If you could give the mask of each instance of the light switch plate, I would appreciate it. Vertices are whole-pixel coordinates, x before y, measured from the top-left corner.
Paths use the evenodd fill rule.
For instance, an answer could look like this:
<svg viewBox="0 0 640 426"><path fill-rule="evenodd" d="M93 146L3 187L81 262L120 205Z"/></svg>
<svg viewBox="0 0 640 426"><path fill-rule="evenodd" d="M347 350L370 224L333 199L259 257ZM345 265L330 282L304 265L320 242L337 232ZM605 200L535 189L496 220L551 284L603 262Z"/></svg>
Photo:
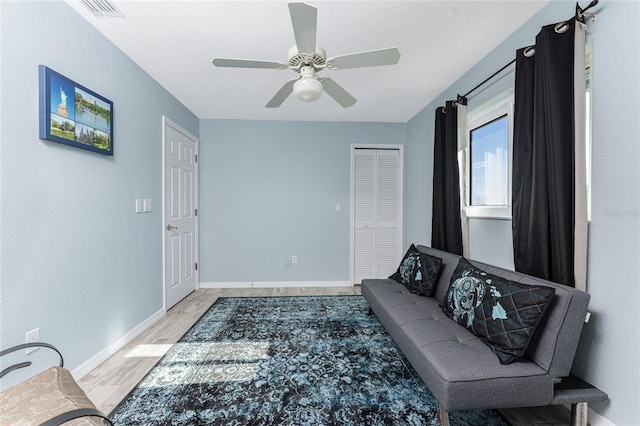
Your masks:
<svg viewBox="0 0 640 426"><path fill-rule="evenodd" d="M143 200L141 199L136 199L135 202L135 212L138 213L142 213L143 211Z"/></svg>
<svg viewBox="0 0 640 426"><path fill-rule="evenodd" d="M144 199L143 202L143 208L144 212L151 212L152 210L152 200L150 199Z"/></svg>

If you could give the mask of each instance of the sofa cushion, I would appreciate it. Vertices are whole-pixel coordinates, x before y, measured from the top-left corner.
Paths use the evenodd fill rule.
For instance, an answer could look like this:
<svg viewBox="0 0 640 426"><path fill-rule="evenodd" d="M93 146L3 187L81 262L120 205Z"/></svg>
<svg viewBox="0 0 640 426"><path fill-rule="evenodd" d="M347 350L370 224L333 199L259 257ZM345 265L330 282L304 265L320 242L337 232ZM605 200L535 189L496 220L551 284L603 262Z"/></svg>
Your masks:
<svg viewBox="0 0 640 426"><path fill-rule="evenodd" d="M547 405L552 399L553 382L543 369L528 360L503 366L489 346L478 337L446 316L436 299L421 297L408 291L403 285L388 279L365 279L362 283L362 294L408 360L446 411L517 406ZM520 391L524 387L528 392Z"/></svg>
<svg viewBox="0 0 640 426"><path fill-rule="evenodd" d="M490 347L480 338L445 315L441 305L445 304L449 284L459 262L460 256L418 244L417 249L423 253L442 258L435 297L421 297L410 292L405 286L389 279L362 279L362 294L394 340L437 400L442 409L447 412L476 409L538 406L550 404L554 396L554 385L561 377L569 376L588 306L589 294L574 288L476 261L468 261L476 268L517 283L552 288L555 293L524 356L517 361L503 365Z"/></svg>
<svg viewBox="0 0 640 426"><path fill-rule="evenodd" d="M508 364L523 356L555 292L552 287L536 286L513 282L501 277L486 272L472 265L466 259L461 258L452 277L443 309L453 320L464 326L490 346L502 364Z"/></svg>
<svg viewBox="0 0 640 426"><path fill-rule="evenodd" d="M396 272L388 278L390 278L404 285L413 293L430 297L434 295L436 289L438 274L442 263L442 259L422 253L412 244L403 258Z"/></svg>

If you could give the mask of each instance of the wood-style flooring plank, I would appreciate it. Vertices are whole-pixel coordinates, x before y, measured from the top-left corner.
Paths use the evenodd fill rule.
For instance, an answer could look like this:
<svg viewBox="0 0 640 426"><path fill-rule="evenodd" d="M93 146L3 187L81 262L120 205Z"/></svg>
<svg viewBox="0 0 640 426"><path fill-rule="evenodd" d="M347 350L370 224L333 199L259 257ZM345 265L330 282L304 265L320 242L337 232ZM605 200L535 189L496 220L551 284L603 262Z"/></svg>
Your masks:
<svg viewBox="0 0 640 426"><path fill-rule="evenodd" d="M219 296L214 292L200 290L192 293L167 312L167 314L111 357L80 380L79 384L98 408L106 413L111 412L117 405L153 367L180 337L200 318Z"/></svg>

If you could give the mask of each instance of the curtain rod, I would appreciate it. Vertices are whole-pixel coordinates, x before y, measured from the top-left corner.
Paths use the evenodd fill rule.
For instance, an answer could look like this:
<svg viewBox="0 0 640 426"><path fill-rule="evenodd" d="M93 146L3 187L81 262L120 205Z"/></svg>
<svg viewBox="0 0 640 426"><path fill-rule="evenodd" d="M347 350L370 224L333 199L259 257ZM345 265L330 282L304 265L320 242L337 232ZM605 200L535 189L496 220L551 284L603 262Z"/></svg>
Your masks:
<svg viewBox="0 0 640 426"><path fill-rule="evenodd" d="M515 63L516 59L514 57L514 59L505 65L497 71L480 83L462 96L464 98L465 98L470 94L492 79L493 78L509 66Z"/></svg>
<svg viewBox="0 0 640 426"><path fill-rule="evenodd" d="M497 71L462 96L458 95L457 102L466 105L466 99L468 95L469 95L489 81L509 66L516 62L515 58ZM587 7L583 9L576 2L576 13L575 18L581 22L585 21L584 20L584 16L585 12L598 4L598 0L593 0Z"/></svg>

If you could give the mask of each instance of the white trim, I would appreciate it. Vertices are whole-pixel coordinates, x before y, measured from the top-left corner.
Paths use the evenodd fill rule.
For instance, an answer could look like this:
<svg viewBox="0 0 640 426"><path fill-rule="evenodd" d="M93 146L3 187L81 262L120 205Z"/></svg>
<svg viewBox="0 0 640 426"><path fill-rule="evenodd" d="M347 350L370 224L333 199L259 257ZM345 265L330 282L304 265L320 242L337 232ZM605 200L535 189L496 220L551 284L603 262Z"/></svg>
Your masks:
<svg viewBox="0 0 640 426"><path fill-rule="evenodd" d="M469 111L467 115L466 132L466 146L459 146L459 157L461 152L466 161L465 168L464 188L461 188L465 191L464 202L462 209L467 218L511 219L512 213L512 166L513 144L514 98L513 89L509 89L481 105ZM474 130L494 120L498 119L503 116L507 116L508 122L508 165L507 204L499 206L475 206L471 204L471 184L470 180L472 163L470 159L471 140L470 133Z"/></svg>
<svg viewBox="0 0 640 426"><path fill-rule="evenodd" d="M592 409L588 407L588 412L587 417L588 425L593 426L617 426L613 422L603 416ZM571 404L562 404L567 410L571 411Z"/></svg>
<svg viewBox="0 0 640 426"><path fill-rule="evenodd" d="M496 219L511 220L512 216L512 209L510 205L508 206L466 206L465 211L467 218L479 218Z"/></svg>
<svg viewBox="0 0 640 426"><path fill-rule="evenodd" d="M352 283L349 281L252 281L247 282L200 282L200 288L207 289L240 288L275 288L279 287L286 288L315 287L353 287Z"/></svg>
<svg viewBox="0 0 640 426"><path fill-rule="evenodd" d="M574 282L577 289L586 291L587 282L588 246L588 210L587 152L586 129L586 79L585 72L586 68L585 59L586 25L576 22L575 29L574 52L574 139L574 236Z"/></svg>
<svg viewBox="0 0 640 426"><path fill-rule="evenodd" d="M593 409L589 408L588 411L588 424L592 426L615 426L615 424L611 421L600 414L594 411Z"/></svg>
<svg viewBox="0 0 640 426"><path fill-rule="evenodd" d="M71 372L74 379L79 380L96 368L155 323L164 317L166 313L164 309L160 309L114 342L77 367Z"/></svg>
<svg viewBox="0 0 640 426"><path fill-rule="evenodd" d="M469 170L467 167L467 149L469 145L469 136L467 126L467 106L457 101L456 111L457 113L457 154L459 174L460 208L460 214L462 241L463 256L470 259L469 222L466 209L467 205L468 177Z"/></svg>
<svg viewBox="0 0 640 426"><path fill-rule="evenodd" d="M166 127L169 126L193 141L194 141L196 158L198 158L199 150L199 139L163 114L162 119L162 139L161 143L162 155L162 253L162 286L163 308L167 309L166 295L167 291L166 282L166 238L167 234L164 227L167 222L166 215L166 187L165 183L166 159L165 155L166 131ZM195 271L195 283L194 290L200 289L199 279L200 270L199 253L199 200L198 196L199 192L199 158L195 163L194 189L195 193L194 200L195 204L194 208L198 211L198 215L194 216L194 260L198 267Z"/></svg>

